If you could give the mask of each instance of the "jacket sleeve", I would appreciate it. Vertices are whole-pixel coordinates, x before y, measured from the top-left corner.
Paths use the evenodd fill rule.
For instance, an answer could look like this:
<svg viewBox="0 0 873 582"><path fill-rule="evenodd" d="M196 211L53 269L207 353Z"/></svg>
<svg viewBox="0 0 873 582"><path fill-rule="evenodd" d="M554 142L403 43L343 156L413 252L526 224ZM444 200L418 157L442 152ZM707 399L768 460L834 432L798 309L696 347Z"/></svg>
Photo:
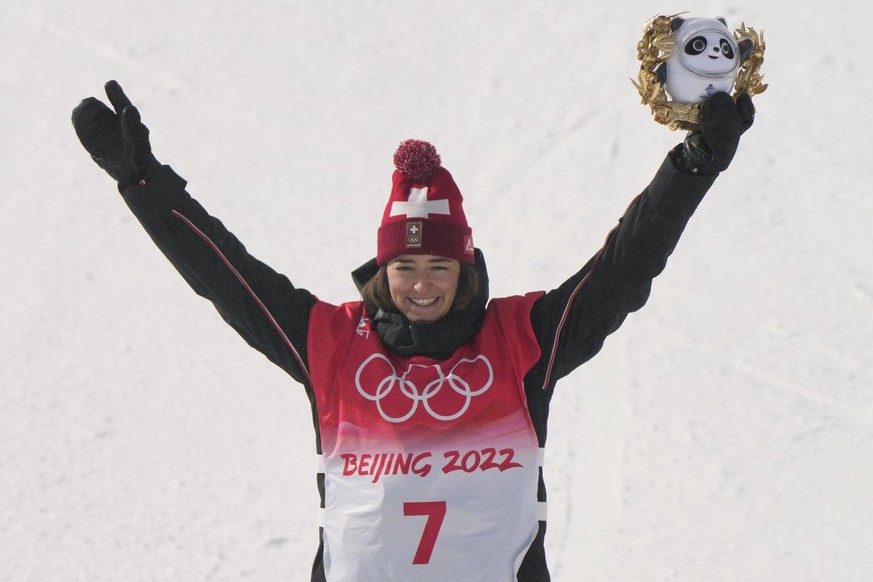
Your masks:
<svg viewBox="0 0 873 582"><path fill-rule="evenodd" d="M187 193L185 181L168 166L159 166L145 181L122 193L126 203L158 247L197 294L211 301L222 317L253 347L300 382L308 382L306 342L310 310L317 300L309 291L295 288L289 280L249 254L241 242Z"/></svg>
<svg viewBox="0 0 873 582"><path fill-rule="evenodd" d="M716 176L695 176L677 171L669 155L647 188L633 200L615 228L610 232L602 248L575 274L557 288L545 294L534 306L531 313L532 323L543 354L537 375L542 378L542 389L550 391L555 382L594 356L601 348L607 336L618 329L628 314L641 308L649 297L653 278L662 272L689 219L714 181Z"/></svg>

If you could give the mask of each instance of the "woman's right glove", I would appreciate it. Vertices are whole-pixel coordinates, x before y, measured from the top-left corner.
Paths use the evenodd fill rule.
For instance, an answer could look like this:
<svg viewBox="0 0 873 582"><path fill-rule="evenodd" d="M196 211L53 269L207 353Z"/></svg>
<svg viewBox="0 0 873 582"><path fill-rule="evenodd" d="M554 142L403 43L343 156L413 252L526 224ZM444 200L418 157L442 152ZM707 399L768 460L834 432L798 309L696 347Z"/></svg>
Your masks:
<svg viewBox="0 0 873 582"><path fill-rule="evenodd" d="M118 182L119 188L122 192L139 182L159 164L152 154L149 139L149 130L142 122L137 108L133 106L118 83L113 80L105 83L105 90L114 112L102 102L92 96L83 100L72 112L72 122L79 140L97 164Z"/></svg>
<svg viewBox="0 0 873 582"><path fill-rule="evenodd" d="M745 93L740 95L735 102L729 94L719 91L703 103L701 114L701 128L688 133L683 143L673 150L672 156L677 166L685 172L696 175L713 175L727 169L736 152L742 134L751 127L754 121L755 109L750 97Z"/></svg>

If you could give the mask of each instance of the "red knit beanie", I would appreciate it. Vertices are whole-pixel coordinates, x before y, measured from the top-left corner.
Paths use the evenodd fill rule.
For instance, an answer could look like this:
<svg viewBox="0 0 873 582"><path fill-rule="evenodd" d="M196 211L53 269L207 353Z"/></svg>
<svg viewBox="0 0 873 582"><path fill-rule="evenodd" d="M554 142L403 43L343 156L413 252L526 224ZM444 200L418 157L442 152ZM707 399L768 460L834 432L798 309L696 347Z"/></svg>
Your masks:
<svg viewBox="0 0 873 582"><path fill-rule="evenodd" d="M383 265L398 256L427 254L455 259L463 263L473 264L474 260L474 249L471 230L467 222L462 206L463 198L450 173L441 166L441 159L433 145L425 141L409 139L401 143L394 155L393 187L378 231L377 254L377 264Z"/></svg>

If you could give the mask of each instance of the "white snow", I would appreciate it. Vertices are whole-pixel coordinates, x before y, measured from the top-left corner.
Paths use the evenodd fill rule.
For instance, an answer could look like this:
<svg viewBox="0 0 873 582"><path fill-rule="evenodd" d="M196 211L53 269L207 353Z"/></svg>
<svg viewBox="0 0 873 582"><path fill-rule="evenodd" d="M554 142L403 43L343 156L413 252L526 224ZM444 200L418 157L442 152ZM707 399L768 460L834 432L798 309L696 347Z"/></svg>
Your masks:
<svg viewBox="0 0 873 582"><path fill-rule="evenodd" d="M549 557L555 581L873 581L873 275L870 36L870 2L628 2L455 0L114 1L4 0L0 5L2 308L0 315L0 580L5 582L306 580L317 541L314 443L309 404L301 388L241 341L168 265L129 214L111 181L82 151L69 122L71 108L112 78L120 80L151 130L154 152L189 181L189 191L236 233L253 253L324 299L336 302L355 298L348 273L375 253L375 233L390 187L391 157L398 142L410 136L433 141L464 193L466 212L489 262L495 296L555 286L583 265L680 136L653 122L631 84L643 22L658 13L721 16L765 31L767 92L755 99L759 115L734 161L699 209L646 306L609 339L601 355L558 385L545 466L550 496Z"/></svg>

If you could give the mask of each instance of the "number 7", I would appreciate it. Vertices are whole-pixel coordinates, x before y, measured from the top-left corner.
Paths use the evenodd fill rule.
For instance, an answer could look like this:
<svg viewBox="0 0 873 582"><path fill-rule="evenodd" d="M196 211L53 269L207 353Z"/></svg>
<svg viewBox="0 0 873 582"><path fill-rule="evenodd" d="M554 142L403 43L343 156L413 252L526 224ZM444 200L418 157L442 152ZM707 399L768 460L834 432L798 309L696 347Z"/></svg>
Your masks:
<svg viewBox="0 0 873 582"><path fill-rule="evenodd" d="M428 564L430 560L438 535L446 513L446 501L438 502L404 502L403 509L404 516L427 516L427 519L420 542L413 560L413 564Z"/></svg>

